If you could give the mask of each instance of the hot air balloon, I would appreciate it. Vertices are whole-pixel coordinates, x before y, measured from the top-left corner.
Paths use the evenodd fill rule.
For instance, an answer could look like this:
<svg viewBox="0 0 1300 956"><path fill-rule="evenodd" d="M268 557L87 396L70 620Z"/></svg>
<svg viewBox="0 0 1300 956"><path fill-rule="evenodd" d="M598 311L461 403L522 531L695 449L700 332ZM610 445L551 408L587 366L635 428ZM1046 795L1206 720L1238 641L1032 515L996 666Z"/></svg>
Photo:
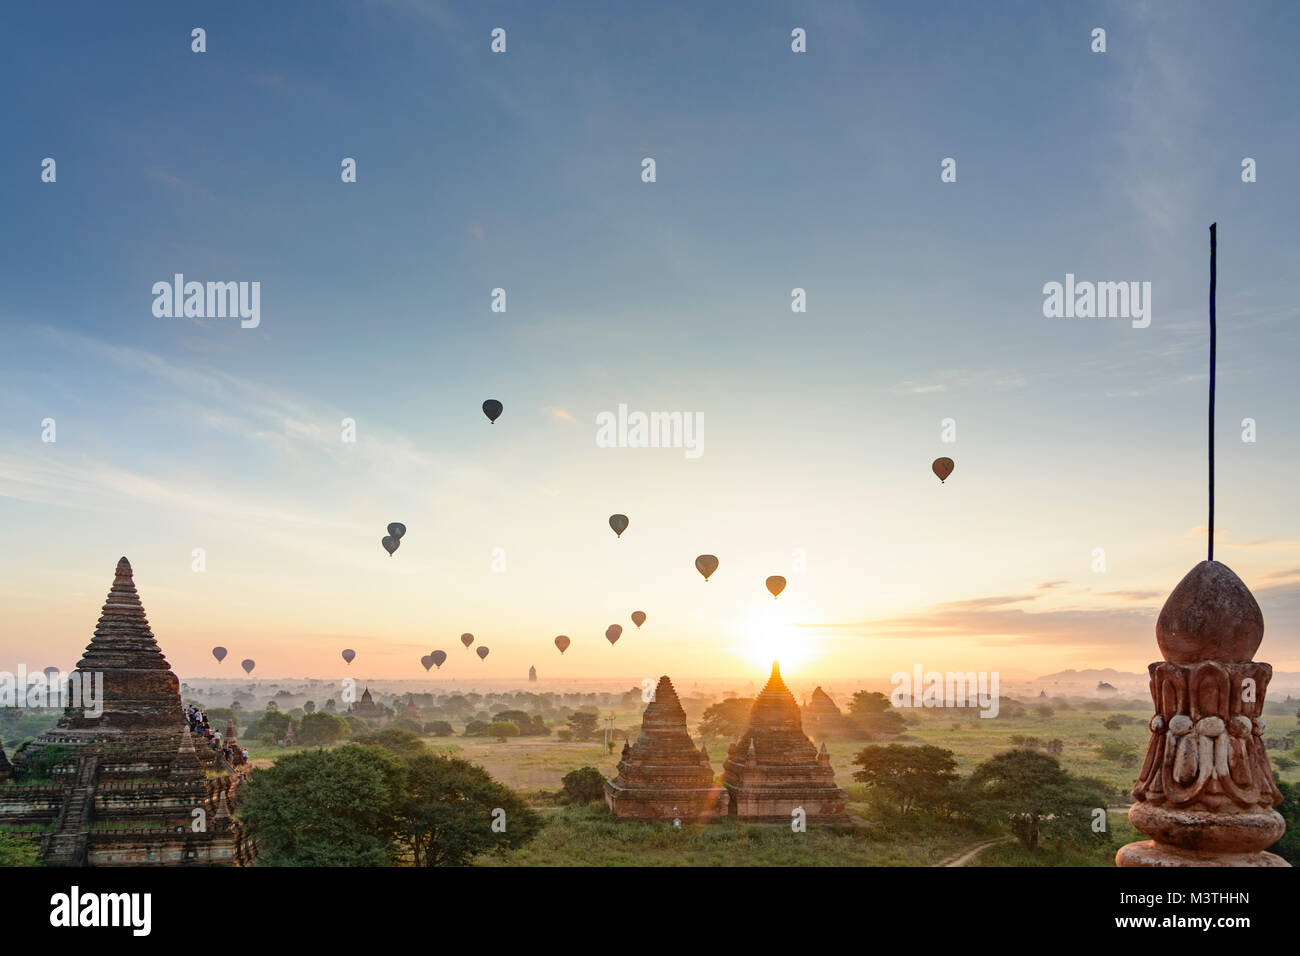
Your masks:
<svg viewBox="0 0 1300 956"><path fill-rule="evenodd" d="M695 566L707 582L711 574L715 572L719 564L718 558L715 555L705 554L698 556L695 560Z"/></svg>
<svg viewBox="0 0 1300 956"><path fill-rule="evenodd" d="M490 399L483 402L482 408L485 414L493 425L503 410L503 404L499 401L494 399Z"/></svg>
<svg viewBox="0 0 1300 956"><path fill-rule="evenodd" d="M480 646L475 650L480 659L485 659L489 653L489 649L485 646Z"/></svg>
<svg viewBox="0 0 1300 956"><path fill-rule="evenodd" d="M428 671L433 665L433 660L431 655L423 655L420 660L425 670Z"/></svg>
<svg viewBox="0 0 1300 956"><path fill-rule="evenodd" d="M472 634L468 633L463 633L460 638L462 644L467 648L473 643L474 638Z"/></svg>
<svg viewBox="0 0 1300 956"><path fill-rule="evenodd" d="M346 663L350 664L357 654L353 649L344 649L341 653L342 658L344 659Z"/></svg>
<svg viewBox="0 0 1300 956"><path fill-rule="evenodd" d="M392 556L399 546L399 542L397 538L390 536L383 537L381 542L385 550Z"/></svg>
<svg viewBox="0 0 1300 956"><path fill-rule="evenodd" d="M570 638L564 635L560 635L555 638L554 643L562 655L570 645Z"/></svg>
<svg viewBox="0 0 1300 956"><path fill-rule="evenodd" d="M434 650L430 656L433 663L439 668L440 668L445 661L447 656L445 651L439 650Z"/></svg>
<svg viewBox="0 0 1300 956"><path fill-rule="evenodd" d="M212 653L214 657L219 663L222 662L227 655L227 650L225 647L217 646L212 649Z"/></svg>
<svg viewBox="0 0 1300 956"><path fill-rule="evenodd" d="M622 629L620 625L614 624L606 629L605 636L611 645L615 644L621 635Z"/></svg>
<svg viewBox="0 0 1300 956"><path fill-rule="evenodd" d="M646 614L642 611L634 611L631 615L632 620L638 629L639 629L646 619Z"/></svg>
<svg viewBox="0 0 1300 956"><path fill-rule="evenodd" d="M403 537L407 530L405 525L399 522L394 522L387 525L387 530L390 536L399 541Z"/></svg>
<svg viewBox="0 0 1300 956"><path fill-rule="evenodd" d="M786 579L782 576L775 575L767 577L765 584L767 588L772 595L776 599L786 586Z"/></svg>
<svg viewBox="0 0 1300 956"><path fill-rule="evenodd" d="M951 458L942 457L935 460L932 464L932 469L942 484L954 469L955 465Z"/></svg>
<svg viewBox="0 0 1300 956"><path fill-rule="evenodd" d="M246 659L241 662L241 666L245 671L247 673L251 673L255 666L255 662L251 659Z"/></svg>
<svg viewBox="0 0 1300 956"><path fill-rule="evenodd" d="M617 536L621 538L621 534L626 530L629 524L629 520L626 515L619 514L615 514L609 517L609 524L611 529L615 531Z"/></svg>

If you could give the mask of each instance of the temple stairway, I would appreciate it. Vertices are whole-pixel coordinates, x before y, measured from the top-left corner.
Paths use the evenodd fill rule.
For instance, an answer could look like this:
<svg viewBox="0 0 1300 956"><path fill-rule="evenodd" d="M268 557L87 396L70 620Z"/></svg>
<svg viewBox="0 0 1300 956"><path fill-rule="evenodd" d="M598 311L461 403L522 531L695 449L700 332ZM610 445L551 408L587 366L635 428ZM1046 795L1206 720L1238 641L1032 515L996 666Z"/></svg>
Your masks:
<svg viewBox="0 0 1300 956"><path fill-rule="evenodd" d="M63 865L84 866L87 862L88 829L93 808L94 788L99 759L97 755L92 754L81 757L73 787L66 793L56 826L56 830L46 847L43 862L48 865Z"/></svg>

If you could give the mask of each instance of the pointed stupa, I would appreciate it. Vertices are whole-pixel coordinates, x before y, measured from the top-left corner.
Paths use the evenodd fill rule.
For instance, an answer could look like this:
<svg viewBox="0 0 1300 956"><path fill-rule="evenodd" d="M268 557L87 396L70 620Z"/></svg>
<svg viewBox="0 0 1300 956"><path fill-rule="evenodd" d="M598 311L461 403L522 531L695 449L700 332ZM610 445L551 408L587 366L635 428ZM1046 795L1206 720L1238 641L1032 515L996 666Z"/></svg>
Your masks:
<svg viewBox="0 0 1300 956"><path fill-rule="evenodd" d="M804 807L809 820L832 822L848 821L845 812L847 793L836 785L828 756L820 757L811 740L803 733L799 707L781 677L778 663L774 661L770 678L755 700L746 730L730 748L724 767L724 778L734 813L742 819L788 822L794 807Z"/></svg>
<svg viewBox="0 0 1300 956"><path fill-rule="evenodd" d="M687 730L686 715L670 679L663 675L657 685L654 697L644 710L641 734L629 748L626 742L616 778L606 783L606 800L616 817L670 819L681 815L695 819L710 819L725 812L725 792L714 784L714 774L705 752L696 748Z"/></svg>

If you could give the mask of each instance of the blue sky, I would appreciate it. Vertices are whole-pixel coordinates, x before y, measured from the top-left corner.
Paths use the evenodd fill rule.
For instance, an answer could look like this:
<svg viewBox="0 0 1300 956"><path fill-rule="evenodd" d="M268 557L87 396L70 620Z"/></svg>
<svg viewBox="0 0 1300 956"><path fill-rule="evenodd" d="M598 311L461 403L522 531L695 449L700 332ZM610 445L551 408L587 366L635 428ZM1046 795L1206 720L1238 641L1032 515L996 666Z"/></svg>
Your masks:
<svg viewBox="0 0 1300 956"><path fill-rule="evenodd" d="M0 653L72 662L88 636L117 556L128 553L166 651L184 672L211 670L210 643L266 661L266 674L325 673L345 645L393 677L465 629L495 635L485 674L518 675L566 632L574 674L724 674L758 666L749 645L796 642L810 672L852 670L871 677L913 664L1042 672L1068 666L1141 666L1154 655L1154 611L1202 552L1207 224L1220 223L1219 555L1257 592L1269 623L1262 658L1300 670L1300 518L1291 489L1297 463L1296 162L1299 11L1293 4L703 4L448 4L393 2L98 6L6 10L3 286L0 374L0 596L14 613ZM179 271L191 279L260 281L262 324L154 317L150 287ZM704 413L705 453L595 447L594 417L619 406ZM1078 278L1153 283L1153 322L1043 318L1043 283ZM638 606L660 628L610 650L599 635ZM412 528L393 560L377 544L389 520ZM708 550L724 563L706 593L690 562ZM774 607L761 584L767 573L789 573L790 589ZM633 532L617 542L604 525L610 512L628 513ZM927 467L941 453L958 462L942 487ZM492 427L477 409L490 396L507 409ZM357 419L357 445L339 442L340 418ZM808 30L808 53L790 52L791 28ZM807 289L808 313L790 312L791 288ZM507 53L488 51L493 27L507 29ZM939 443L942 418L957 420L958 442ZM340 182L341 158L357 159L358 182ZM207 53L190 52L192 27L207 29ZM507 289L508 312L489 311L492 288ZM942 158L957 159L957 182L939 182ZM1241 443L1239 421L1257 420L1258 442ZM1258 161L1258 183L1240 181L1244 156ZM191 548L206 548L208 571L191 572ZM57 159L57 183L39 181L45 156ZM58 442L40 442L43 418L57 420ZM1096 26L1107 29L1107 53L1088 49ZM640 181L644 156L656 158L657 183ZM1107 549L1107 572L1090 571L1094 547ZM508 554L505 574L489 569L494 547Z"/></svg>

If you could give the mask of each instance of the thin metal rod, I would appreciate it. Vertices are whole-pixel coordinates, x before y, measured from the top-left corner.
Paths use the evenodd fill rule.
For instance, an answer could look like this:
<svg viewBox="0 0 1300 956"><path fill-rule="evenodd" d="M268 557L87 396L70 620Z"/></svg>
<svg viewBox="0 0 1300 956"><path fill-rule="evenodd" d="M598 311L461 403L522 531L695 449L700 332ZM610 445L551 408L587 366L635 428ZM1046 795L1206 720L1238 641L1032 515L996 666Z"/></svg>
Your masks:
<svg viewBox="0 0 1300 956"><path fill-rule="evenodd" d="M1214 483L1215 479L1214 458L1214 437L1216 366L1216 294L1217 248L1216 223L1210 225L1210 284L1209 301L1210 335L1208 426L1208 560L1213 562L1214 526Z"/></svg>

